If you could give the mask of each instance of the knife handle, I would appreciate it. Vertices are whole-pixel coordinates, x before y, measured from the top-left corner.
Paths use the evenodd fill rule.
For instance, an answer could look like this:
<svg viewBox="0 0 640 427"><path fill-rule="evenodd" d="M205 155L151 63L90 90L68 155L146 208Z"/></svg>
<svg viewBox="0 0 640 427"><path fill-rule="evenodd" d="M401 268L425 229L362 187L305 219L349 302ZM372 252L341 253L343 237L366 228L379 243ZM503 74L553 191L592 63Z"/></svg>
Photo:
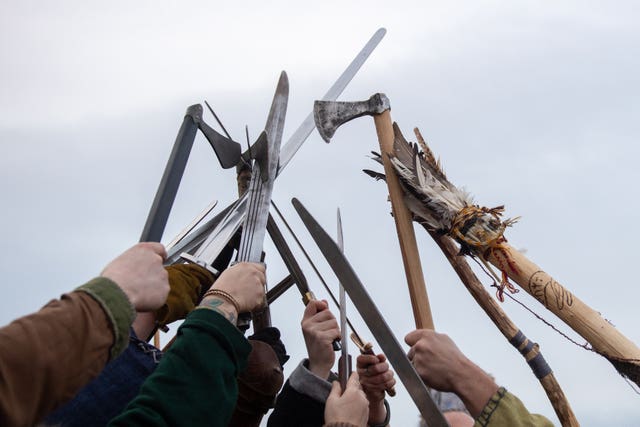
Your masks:
<svg viewBox="0 0 640 427"><path fill-rule="evenodd" d="M356 335L353 332L350 336L351 339L358 348L361 354L372 355L376 355L372 348L372 344L369 342L365 343ZM392 397L396 395L395 387L388 388L386 391L389 396Z"/></svg>

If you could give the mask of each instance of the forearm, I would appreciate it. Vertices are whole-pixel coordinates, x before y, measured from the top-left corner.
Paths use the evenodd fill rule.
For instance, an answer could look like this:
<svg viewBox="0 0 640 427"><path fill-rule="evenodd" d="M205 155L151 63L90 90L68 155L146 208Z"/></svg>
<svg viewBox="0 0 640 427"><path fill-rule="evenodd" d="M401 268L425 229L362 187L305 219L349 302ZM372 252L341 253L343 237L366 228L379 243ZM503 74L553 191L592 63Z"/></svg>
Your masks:
<svg viewBox="0 0 640 427"><path fill-rule="evenodd" d="M73 292L49 303L38 312L15 321L0 330L0 420L0 425L6 426L19 425L32 425L60 405L71 399L82 387L99 374L108 361L122 352L128 342L128 329L133 319L133 309L124 294L110 279L98 278L81 287L82 291Z"/></svg>
<svg viewBox="0 0 640 427"><path fill-rule="evenodd" d="M467 359L464 366L460 371L459 377L453 381L455 388L454 392L461 398L470 414L474 419L478 417L487 403L498 390L498 386L492 378L484 371Z"/></svg>
<svg viewBox="0 0 640 427"><path fill-rule="evenodd" d="M285 427L318 426L324 424L324 417L325 403L331 390L331 383L325 378L320 378L309 370L307 358L294 369L277 398L275 407L268 420L268 427ZM329 380L336 379L335 375L329 374Z"/></svg>
<svg viewBox="0 0 640 427"><path fill-rule="evenodd" d="M368 424L372 426L379 426L388 424L388 411L384 399L377 402L370 402L369 407L369 413Z"/></svg>

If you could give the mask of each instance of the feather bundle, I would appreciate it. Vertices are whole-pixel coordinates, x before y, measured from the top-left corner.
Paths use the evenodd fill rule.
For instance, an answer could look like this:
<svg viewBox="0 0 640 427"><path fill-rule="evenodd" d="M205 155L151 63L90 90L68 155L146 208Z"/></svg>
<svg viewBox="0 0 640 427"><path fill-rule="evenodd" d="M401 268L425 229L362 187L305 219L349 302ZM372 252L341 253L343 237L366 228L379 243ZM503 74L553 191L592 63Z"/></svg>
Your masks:
<svg viewBox="0 0 640 427"><path fill-rule="evenodd" d="M416 128L415 132L419 143L409 143L394 122L394 153L389 155L389 159L405 191L405 202L417 220L432 229L448 234L461 244L463 251L481 255L485 250L493 248L502 241L505 228L516 222L519 218L500 220L505 207L487 208L475 205L471 195L463 189L459 189L448 180L440 164ZM381 155L373 152L375 161L382 163ZM379 174L375 175L369 174L380 180Z"/></svg>

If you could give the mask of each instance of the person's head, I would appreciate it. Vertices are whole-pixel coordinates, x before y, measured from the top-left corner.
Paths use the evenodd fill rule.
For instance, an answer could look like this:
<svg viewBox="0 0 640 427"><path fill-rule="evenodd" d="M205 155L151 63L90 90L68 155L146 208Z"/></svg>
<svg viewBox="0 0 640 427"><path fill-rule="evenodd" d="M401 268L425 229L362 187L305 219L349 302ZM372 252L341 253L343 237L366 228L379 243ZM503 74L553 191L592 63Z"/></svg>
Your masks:
<svg viewBox="0 0 640 427"><path fill-rule="evenodd" d="M443 415L445 419L451 427L469 427L474 425L474 420L469 413L461 399L454 393L448 392L442 392L434 389L430 389L431 396L434 402ZM422 417L420 417L420 427L427 427L426 423Z"/></svg>

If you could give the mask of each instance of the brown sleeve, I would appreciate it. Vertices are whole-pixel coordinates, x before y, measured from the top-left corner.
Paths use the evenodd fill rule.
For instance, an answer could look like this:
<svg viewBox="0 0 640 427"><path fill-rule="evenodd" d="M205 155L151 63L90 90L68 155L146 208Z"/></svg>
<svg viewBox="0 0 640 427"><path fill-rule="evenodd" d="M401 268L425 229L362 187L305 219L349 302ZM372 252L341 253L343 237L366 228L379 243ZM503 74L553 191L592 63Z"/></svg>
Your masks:
<svg viewBox="0 0 640 427"><path fill-rule="evenodd" d="M0 426L31 426L55 408L72 398L82 387L99 374L109 359L109 351L114 343L114 332L111 320L98 301L85 292L71 292L60 299L51 301L38 312L21 318L0 329Z"/></svg>

